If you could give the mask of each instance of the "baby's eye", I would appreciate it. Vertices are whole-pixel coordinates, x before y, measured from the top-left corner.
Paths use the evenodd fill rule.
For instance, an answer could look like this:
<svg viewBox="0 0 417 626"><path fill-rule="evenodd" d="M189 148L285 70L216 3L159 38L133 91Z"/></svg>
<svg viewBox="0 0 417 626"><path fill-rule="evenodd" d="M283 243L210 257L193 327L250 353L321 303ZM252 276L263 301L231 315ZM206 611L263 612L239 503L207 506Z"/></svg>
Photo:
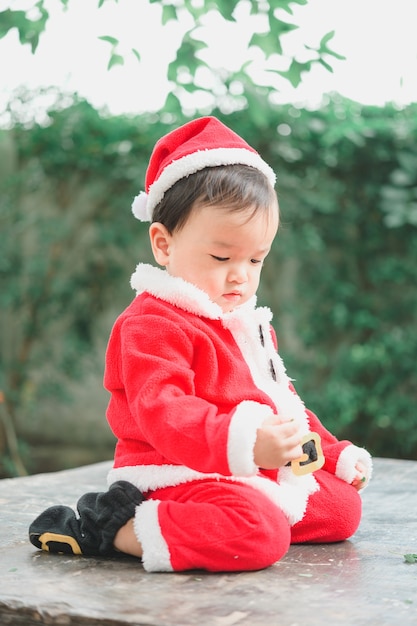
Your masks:
<svg viewBox="0 0 417 626"><path fill-rule="evenodd" d="M214 255L211 255L212 258L217 261L222 262L228 261L230 259L227 257L222 257Z"/></svg>
<svg viewBox="0 0 417 626"><path fill-rule="evenodd" d="M254 264L259 264L263 262L262 260L256 259L251 259L251 263Z"/></svg>

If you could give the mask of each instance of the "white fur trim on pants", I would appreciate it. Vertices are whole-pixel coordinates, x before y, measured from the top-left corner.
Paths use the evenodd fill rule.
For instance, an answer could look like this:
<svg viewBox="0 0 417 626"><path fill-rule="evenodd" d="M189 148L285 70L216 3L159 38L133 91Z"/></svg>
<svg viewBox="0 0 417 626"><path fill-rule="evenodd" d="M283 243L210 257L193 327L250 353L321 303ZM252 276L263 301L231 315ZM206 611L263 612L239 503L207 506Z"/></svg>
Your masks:
<svg viewBox="0 0 417 626"><path fill-rule="evenodd" d="M150 572L172 572L169 549L167 544L162 535L158 515L158 508L160 501L156 500L147 500L140 504L136 509L134 520L134 529L137 539L141 543L143 552L142 560L144 569Z"/></svg>

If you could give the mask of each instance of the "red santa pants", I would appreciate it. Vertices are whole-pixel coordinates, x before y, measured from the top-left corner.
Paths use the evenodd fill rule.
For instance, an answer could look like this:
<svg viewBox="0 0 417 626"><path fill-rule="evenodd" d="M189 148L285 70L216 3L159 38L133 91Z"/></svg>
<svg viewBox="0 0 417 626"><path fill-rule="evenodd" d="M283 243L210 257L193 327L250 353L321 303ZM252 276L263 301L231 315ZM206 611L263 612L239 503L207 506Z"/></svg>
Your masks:
<svg viewBox="0 0 417 626"><path fill-rule="evenodd" d="M246 484L227 481L205 480L157 490L150 495L151 499L159 500L158 519L162 535L168 547L173 570L202 569L210 571L241 571L262 569L271 565L283 557L292 543L322 543L342 541L353 535L359 525L361 514L361 498L354 488L328 472L319 469L314 475L321 488L309 497L306 512L302 520L291 527L282 511L263 493Z"/></svg>

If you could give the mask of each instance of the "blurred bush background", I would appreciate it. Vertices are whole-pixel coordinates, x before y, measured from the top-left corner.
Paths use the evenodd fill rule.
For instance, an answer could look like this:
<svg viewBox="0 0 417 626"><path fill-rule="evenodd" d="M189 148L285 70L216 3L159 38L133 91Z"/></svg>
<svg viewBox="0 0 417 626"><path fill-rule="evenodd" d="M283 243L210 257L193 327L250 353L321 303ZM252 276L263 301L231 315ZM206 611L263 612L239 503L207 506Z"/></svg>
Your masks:
<svg viewBox="0 0 417 626"><path fill-rule="evenodd" d="M158 11L162 32L140 37L135 30L135 42L160 49L166 24L187 24L165 75L155 74L154 83L168 79L169 91L162 111L137 115L114 115L98 110L82 97L52 89L37 92L22 88L10 97L0 135L0 477L55 470L112 458L115 442L104 418L108 397L102 386L105 346L115 319L134 296L128 281L138 262L152 262L146 226L131 216L131 200L143 188L146 166L156 139L196 115L213 113L246 139L277 172L282 226L264 268L258 302L272 308L281 353L302 399L336 435L367 447L373 455L417 460L417 432L415 426L417 330L417 104L366 106L336 94L325 97L319 109L277 103L278 79L296 87L315 66L331 70L332 61L343 58L330 47L333 33L323 33L318 45L303 45L285 57L283 42L296 27L292 10L308 4L305 0L236 0L152 1L135 6L145 32L150 6ZM206 14L234 25L236 37L242 17L255 19L239 68L216 67L207 60L210 46L204 39ZM10 32L34 52L48 22L50 8L77 6L69 1L35 0L24 10L13 8L0 11L0 39ZM110 35L99 38L110 51L108 68L123 66L122 42ZM252 59L265 59L263 78L257 82L249 67ZM127 23L126 3L120 3L114 29ZM82 20L76 35L94 27ZM141 64L141 48L129 50ZM139 83L132 92L138 97L146 86ZM98 0L101 14L110 3ZM193 103L195 96L206 103L200 108ZM349 2L342 7L346 16L351 10ZM400 8L392 13L400 24ZM373 15L368 37L375 31ZM210 50L219 48L217 36Z"/></svg>
<svg viewBox="0 0 417 626"><path fill-rule="evenodd" d="M280 349L297 389L307 404L337 436L363 444L375 455L417 459L417 432L414 427L417 387L415 380L417 345L417 104L404 108L363 106L334 95L320 110L308 111L291 105L270 107L258 123L243 111L224 116L217 109L213 111L261 153L277 172L282 219L280 230L265 267L258 301L273 308ZM75 97L57 103L48 113L48 123L27 125L16 120L11 128L0 132L0 303L1 475L17 474L21 462L28 472L48 471L111 458L114 442L105 420L107 393L101 388L106 341L115 318L133 297L128 281L138 261L151 261L146 225L136 222L130 212L131 200L141 190L150 153L157 138L186 120L180 111L165 118L155 115L104 117L87 102ZM21 93L23 104L35 95Z"/></svg>

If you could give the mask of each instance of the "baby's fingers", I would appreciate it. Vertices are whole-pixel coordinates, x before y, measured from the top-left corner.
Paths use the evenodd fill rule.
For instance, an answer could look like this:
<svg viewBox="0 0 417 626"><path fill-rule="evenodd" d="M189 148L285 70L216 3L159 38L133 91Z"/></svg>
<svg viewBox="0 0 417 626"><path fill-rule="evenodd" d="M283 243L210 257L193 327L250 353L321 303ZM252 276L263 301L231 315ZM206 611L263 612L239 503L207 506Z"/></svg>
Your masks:
<svg viewBox="0 0 417 626"><path fill-rule="evenodd" d="M351 484L354 488L358 490L358 491L364 487L366 482L366 476L361 473L360 473L355 476L355 477Z"/></svg>

